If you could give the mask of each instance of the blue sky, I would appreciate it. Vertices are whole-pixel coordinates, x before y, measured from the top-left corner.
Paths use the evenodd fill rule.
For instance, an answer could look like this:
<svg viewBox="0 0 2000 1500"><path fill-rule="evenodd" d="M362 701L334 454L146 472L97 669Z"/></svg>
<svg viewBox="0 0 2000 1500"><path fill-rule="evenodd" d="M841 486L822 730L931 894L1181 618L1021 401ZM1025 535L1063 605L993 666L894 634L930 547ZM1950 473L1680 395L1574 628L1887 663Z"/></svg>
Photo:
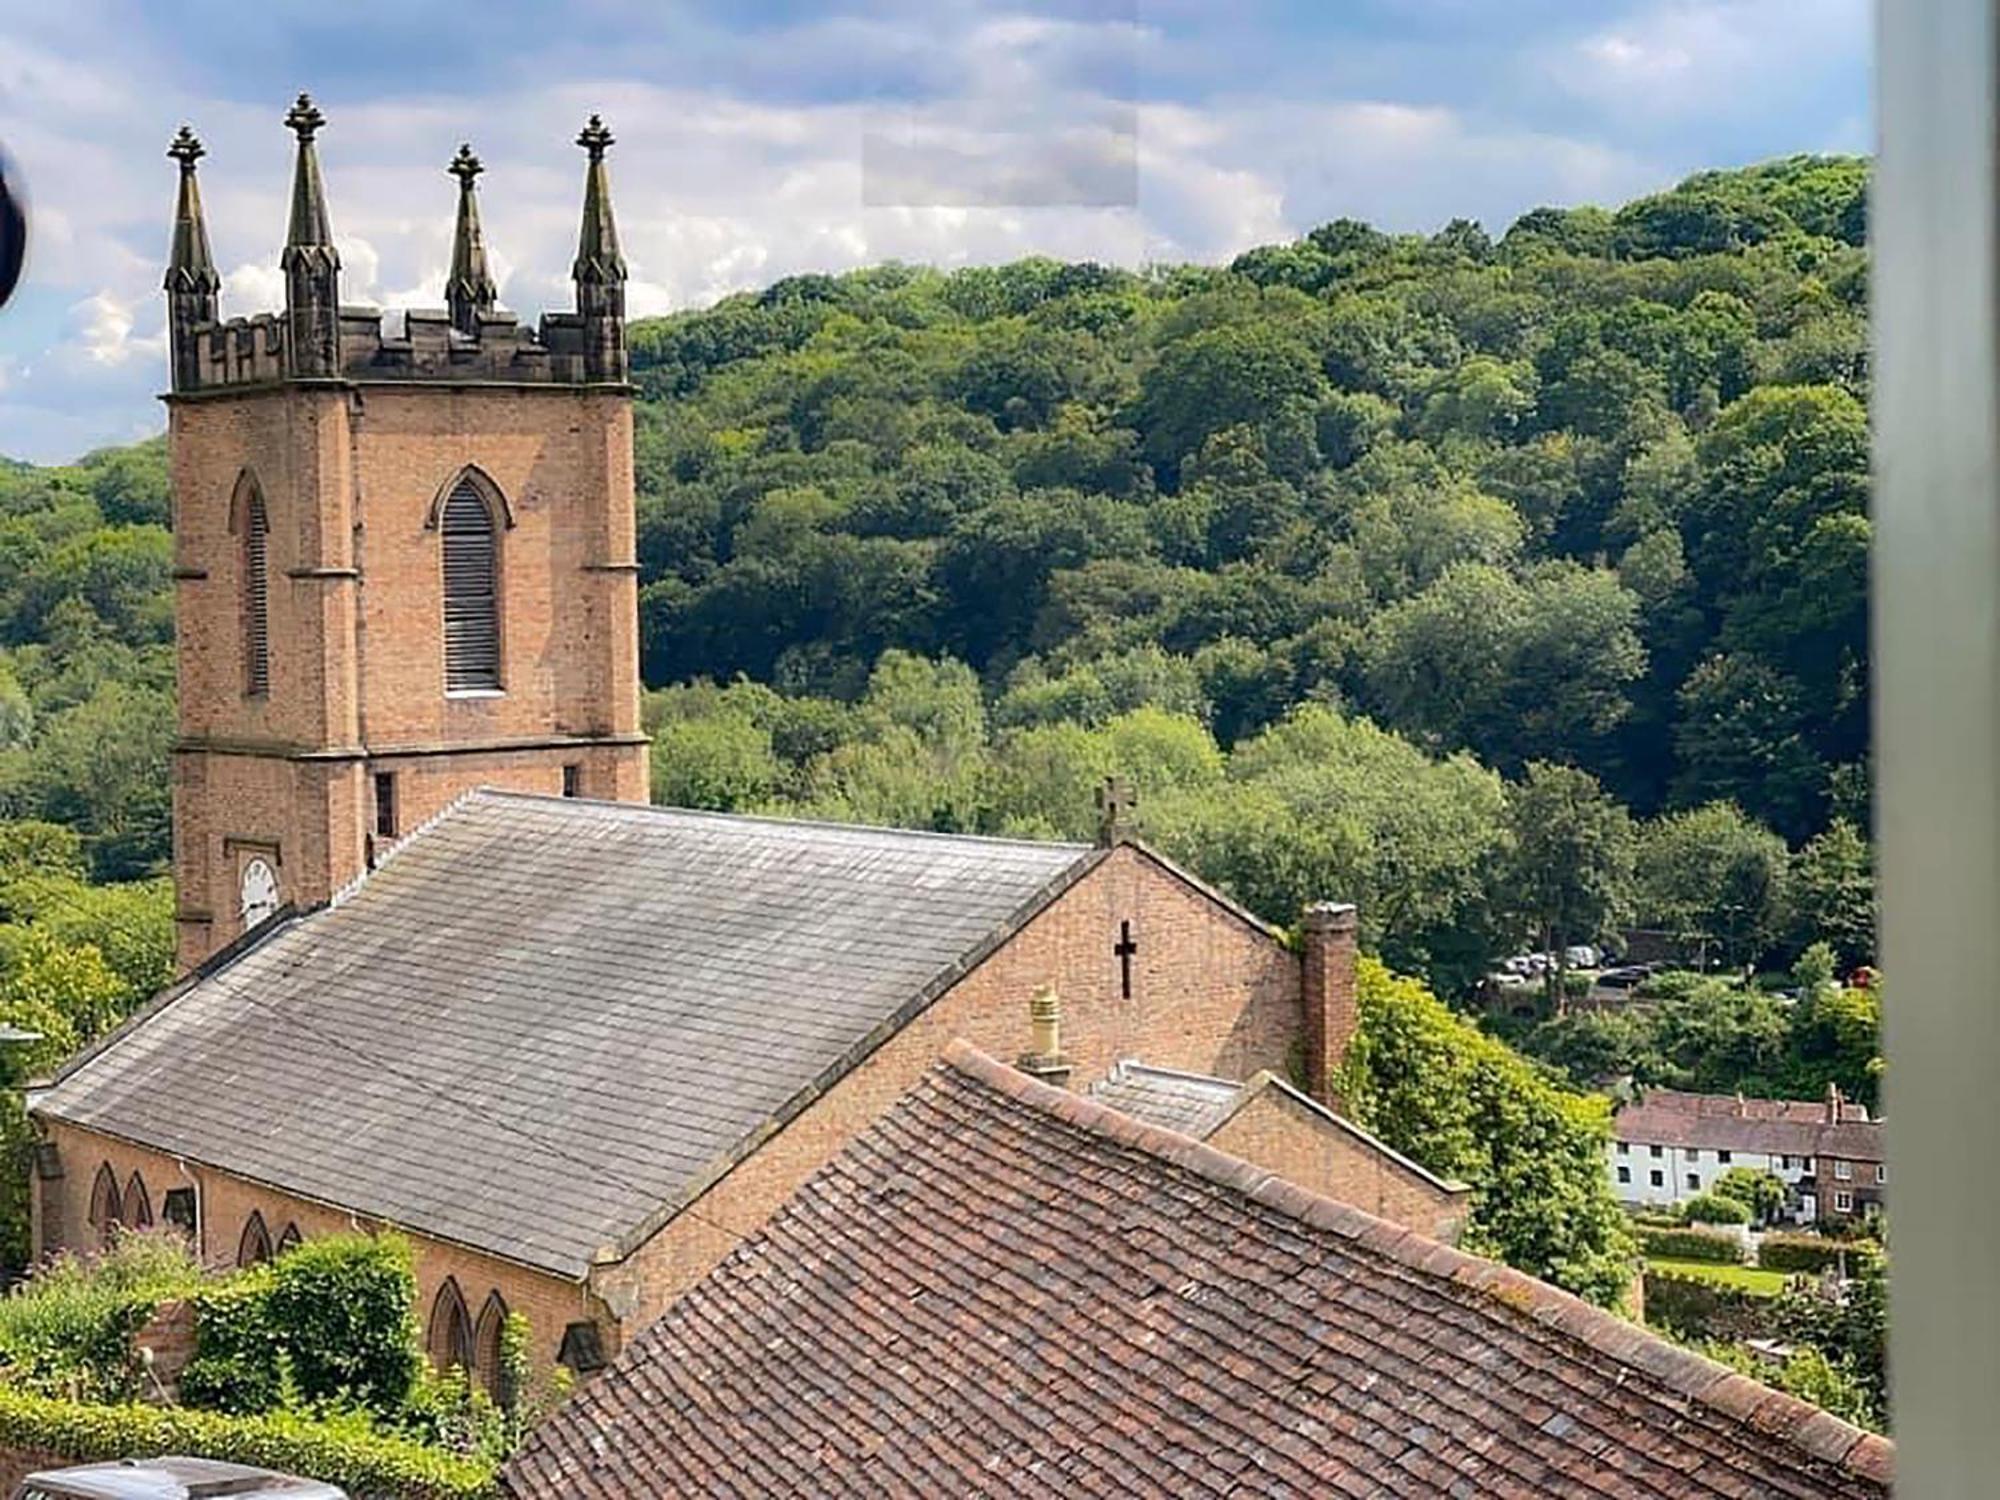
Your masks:
<svg viewBox="0 0 2000 1500"><path fill-rule="evenodd" d="M165 338L159 280L174 183L164 144L185 118L210 145L202 176L228 316L275 306L291 138L278 123L293 92L310 88L330 119L321 144L348 302L440 303L453 197L444 162L468 138L488 164L481 201L505 304L528 314L566 305L582 163L570 141L585 114L600 108L617 133L613 184L637 314L690 306L800 270L838 270L890 257L952 266L1040 253L1120 262L1221 258L1344 214L1414 231L1466 214L1496 230L1537 203L1618 202L1697 170L1797 151L1866 150L1871 136L1867 0L848 0L844 3L483 0L482 4L62 0L0 12L0 139L30 191L36 221L26 288L0 316L0 453L51 462L160 430Z"/></svg>

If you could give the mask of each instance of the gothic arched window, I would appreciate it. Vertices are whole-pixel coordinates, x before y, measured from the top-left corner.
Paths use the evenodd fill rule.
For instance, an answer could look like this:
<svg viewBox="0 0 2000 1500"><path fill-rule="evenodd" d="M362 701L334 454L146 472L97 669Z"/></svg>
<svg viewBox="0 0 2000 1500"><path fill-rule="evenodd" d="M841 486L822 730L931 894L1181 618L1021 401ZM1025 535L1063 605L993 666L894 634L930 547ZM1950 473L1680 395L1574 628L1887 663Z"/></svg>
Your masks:
<svg viewBox="0 0 2000 1500"><path fill-rule="evenodd" d="M295 1222L289 1222L280 1236L276 1246L276 1254L281 1256L289 1251L298 1247L302 1242L302 1237Z"/></svg>
<svg viewBox="0 0 2000 1500"><path fill-rule="evenodd" d="M472 1364L473 1341L471 1323L463 1297L454 1278L447 1277L435 1297L427 1332L426 1349L432 1364L439 1372L456 1367L468 1367Z"/></svg>
<svg viewBox="0 0 2000 1500"><path fill-rule="evenodd" d="M153 1218L149 1196L141 1175L135 1170L129 1178L122 1200L120 1218L123 1225L136 1230L152 1228Z"/></svg>
<svg viewBox="0 0 2000 1500"><path fill-rule="evenodd" d="M121 1223L121 1202L119 1188L115 1173L108 1163L103 1163L94 1180L89 1211L89 1222L95 1230L100 1248L109 1248Z"/></svg>
<svg viewBox="0 0 2000 1500"><path fill-rule="evenodd" d="M268 521L261 492L252 484L244 491L241 515L242 569L242 606L246 695L267 696L269 689L268 565L267 558Z"/></svg>
<svg viewBox="0 0 2000 1500"><path fill-rule="evenodd" d="M498 1402L505 1404L512 1393L506 1390L506 1372L503 1368L502 1346L508 1308L499 1291L495 1289L489 1293L476 1326L474 1346L474 1369L486 1391Z"/></svg>
<svg viewBox="0 0 2000 1500"><path fill-rule="evenodd" d="M263 1263L272 1258L272 1243L261 1212L253 1210L239 1240L237 1263L239 1267L247 1267Z"/></svg>
<svg viewBox="0 0 2000 1500"><path fill-rule="evenodd" d="M444 502L439 520L442 548L445 685L448 692L491 691L501 687L498 602L497 531L494 509L471 474L461 477Z"/></svg>

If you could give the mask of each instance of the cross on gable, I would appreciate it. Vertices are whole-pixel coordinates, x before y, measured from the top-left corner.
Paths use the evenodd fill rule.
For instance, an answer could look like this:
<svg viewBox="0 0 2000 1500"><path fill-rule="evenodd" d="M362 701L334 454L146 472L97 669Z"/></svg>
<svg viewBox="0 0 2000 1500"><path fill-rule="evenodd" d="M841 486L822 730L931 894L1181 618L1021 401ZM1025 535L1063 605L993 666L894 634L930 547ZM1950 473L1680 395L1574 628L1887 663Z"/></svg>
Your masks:
<svg viewBox="0 0 2000 1500"><path fill-rule="evenodd" d="M1128 781L1119 775L1107 776L1096 792L1097 805L1100 816L1099 842L1104 848L1113 846L1133 833L1137 798Z"/></svg>
<svg viewBox="0 0 2000 1500"><path fill-rule="evenodd" d="M1129 920L1121 920L1119 937L1113 948L1114 955L1119 959L1121 971L1121 997L1128 1000L1132 997L1132 960L1139 949Z"/></svg>

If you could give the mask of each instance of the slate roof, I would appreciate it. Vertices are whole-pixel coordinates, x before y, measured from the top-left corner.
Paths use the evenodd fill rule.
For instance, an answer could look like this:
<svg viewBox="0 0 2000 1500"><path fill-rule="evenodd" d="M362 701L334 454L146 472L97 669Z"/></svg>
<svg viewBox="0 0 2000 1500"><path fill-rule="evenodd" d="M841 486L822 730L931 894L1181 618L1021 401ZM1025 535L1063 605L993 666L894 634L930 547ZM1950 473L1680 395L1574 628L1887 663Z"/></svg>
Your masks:
<svg viewBox="0 0 2000 1500"><path fill-rule="evenodd" d="M1870 1119L1866 1106L1842 1100L1839 1123L1829 1122L1827 1105L1823 1102L1749 1099L1735 1095L1701 1094L1656 1088L1614 1116L1614 1138L1631 1144L1656 1144L1695 1149L1726 1149L1805 1157L1820 1156L1878 1162L1886 1160L1885 1122Z"/></svg>
<svg viewBox="0 0 2000 1500"><path fill-rule="evenodd" d="M37 1112L564 1276L582 1277L595 1256L625 1254L739 1157L1099 857L1093 848L747 818L485 791L464 797L329 907L293 919L187 983L65 1071L35 1102Z"/></svg>
<svg viewBox="0 0 2000 1500"><path fill-rule="evenodd" d="M1888 1496L1893 1446L1534 1280L1285 1183L1238 1159L1023 1076L956 1042L937 1067L533 1434L502 1476L511 1500L614 1500L655 1495L949 1496L1054 1493L1160 1496L1858 1497Z"/></svg>
<svg viewBox="0 0 2000 1500"><path fill-rule="evenodd" d="M1144 1064L1136 1059L1122 1059L1090 1089L1091 1096L1110 1107L1140 1120L1201 1139L1234 1111L1246 1089L1243 1084L1230 1080Z"/></svg>

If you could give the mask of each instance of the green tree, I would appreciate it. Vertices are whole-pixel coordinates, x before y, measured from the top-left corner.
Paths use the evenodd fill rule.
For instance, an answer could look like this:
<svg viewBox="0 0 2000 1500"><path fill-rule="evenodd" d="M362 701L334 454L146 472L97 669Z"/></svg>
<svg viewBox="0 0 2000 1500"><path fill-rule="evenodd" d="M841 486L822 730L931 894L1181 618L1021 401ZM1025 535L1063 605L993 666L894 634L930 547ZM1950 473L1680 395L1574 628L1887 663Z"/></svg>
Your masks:
<svg viewBox="0 0 2000 1500"><path fill-rule="evenodd" d="M1460 986L1484 972L1496 945L1490 903L1493 876L1505 846L1505 793L1499 778L1462 756L1433 761L1412 745L1364 721L1348 721L1324 706L1310 705L1234 748L1223 787L1179 789L1152 798L1142 812L1149 838L1262 913L1293 913L1310 901L1337 898L1358 903L1365 940L1392 962Z"/></svg>
<svg viewBox="0 0 2000 1500"><path fill-rule="evenodd" d="M1633 1245L1603 1168L1611 1130L1605 1100L1560 1090L1504 1045L1453 1014L1423 987L1365 959L1358 975L1359 1028L1337 1081L1345 1110L1380 1137L1439 1173L1469 1181L1475 1190L1465 1243L1601 1304L1610 1305L1624 1294L1633 1274Z"/></svg>
<svg viewBox="0 0 2000 1500"><path fill-rule="evenodd" d="M1839 963L1850 967L1871 960L1875 953L1875 897L1871 851L1867 841L1850 821L1838 818L1802 848L1792 863L1793 941L1802 946L1822 941L1831 945Z"/></svg>
<svg viewBox="0 0 2000 1500"><path fill-rule="evenodd" d="M1508 790L1508 822L1512 836L1504 888L1512 908L1540 940L1542 949L1553 956L1553 1005L1558 1015L1567 1007L1568 946L1600 939L1628 912L1633 896L1637 838L1629 815L1587 772L1543 762L1531 762L1522 781Z"/></svg>
<svg viewBox="0 0 2000 1500"><path fill-rule="evenodd" d="M1750 962L1767 949L1781 930L1788 914L1790 855L1781 838L1754 823L1734 804L1718 802L1655 820L1641 829L1638 865L1638 910L1642 925L1662 927L1705 954L1736 965Z"/></svg>

